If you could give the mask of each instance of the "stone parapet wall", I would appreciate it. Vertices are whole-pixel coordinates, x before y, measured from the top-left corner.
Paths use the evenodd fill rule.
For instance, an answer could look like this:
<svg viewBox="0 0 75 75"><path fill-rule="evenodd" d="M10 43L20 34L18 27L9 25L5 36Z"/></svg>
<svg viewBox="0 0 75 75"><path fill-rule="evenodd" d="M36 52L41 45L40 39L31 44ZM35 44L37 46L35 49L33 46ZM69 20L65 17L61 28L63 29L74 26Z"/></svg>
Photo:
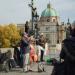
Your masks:
<svg viewBox="0 0 75 75"><path fill-rule="evenodd" d="M6 53L9 49L11 52L11 59L14 55L14 48L0 48L1 52L2 53Z"/></svg>

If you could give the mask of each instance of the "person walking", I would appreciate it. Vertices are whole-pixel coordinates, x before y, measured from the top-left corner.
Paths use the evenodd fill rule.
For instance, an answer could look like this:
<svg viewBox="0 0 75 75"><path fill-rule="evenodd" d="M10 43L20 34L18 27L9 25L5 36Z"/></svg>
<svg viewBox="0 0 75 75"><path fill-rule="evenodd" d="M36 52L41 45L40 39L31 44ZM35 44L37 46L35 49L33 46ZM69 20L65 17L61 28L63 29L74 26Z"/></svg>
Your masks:
<svg viewBox="0 0 75 75"><path fill-rule="evenodd" d="M65 73L61 75L75 75L75 27L71 29L73 30L70 32L70 37L66 38L63 42L62 49L60 54L60 58L63 59L64 64L64 68L61 70L65 71L62 73ZM60 72L61 72L61 71L60 70Z"/></svg>
<svg viewBox="0 0 75 75"><path fill-rule="evenodd" d="M29 43L29 39L28 34L24 32L22 36L21 42L21 46L20 46L23 57L23 72L28 72L29 70L29 56L30 50Z"/></svg>
<svg viewBox="0 0 75 75"><path fill-rule="evenodd" d="M41 51L40 60L40 61L44 61L44 59L43 59L45 47L46 39L43 33L41 33L39 39L39 43Z"/></svg>
<svg viewBox="0 0 75 75"><path fill-rule="evenodd" d="M31 65L33 62L37 62L38 58L37 57L37 53L36 49L37 51L36 47L35 38L31 37L30 40L30 61Z"/></svg>

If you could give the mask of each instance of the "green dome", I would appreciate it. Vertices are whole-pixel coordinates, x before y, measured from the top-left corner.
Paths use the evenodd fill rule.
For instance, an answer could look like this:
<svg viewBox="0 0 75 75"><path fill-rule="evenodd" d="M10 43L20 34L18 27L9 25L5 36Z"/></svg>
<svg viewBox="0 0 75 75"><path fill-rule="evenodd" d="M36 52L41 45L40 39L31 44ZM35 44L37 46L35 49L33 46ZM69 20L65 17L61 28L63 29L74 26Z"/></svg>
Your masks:
<svg viewBox="0 0 75 75"><path fill-rule="evenodd" d="M58 16L58 14L55 9L52 8L50 4L48 4L47 7L47 9L46 9L42 12L41 17L45 17L54 16Z"/></svg>

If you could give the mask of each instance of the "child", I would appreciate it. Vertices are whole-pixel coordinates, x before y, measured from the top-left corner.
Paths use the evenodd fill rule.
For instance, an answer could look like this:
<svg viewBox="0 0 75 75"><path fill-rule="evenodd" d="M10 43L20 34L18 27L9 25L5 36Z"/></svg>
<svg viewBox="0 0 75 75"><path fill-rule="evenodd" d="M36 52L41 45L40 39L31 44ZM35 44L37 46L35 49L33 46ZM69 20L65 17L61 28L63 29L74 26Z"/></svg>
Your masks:
<svg viewBox="0 0 75 75"><path fill-rule="evenodd" d="M37 62L37 57L35 45L35 39L32 37L31 36L30 43L30 63L35 62Z"/></svg>

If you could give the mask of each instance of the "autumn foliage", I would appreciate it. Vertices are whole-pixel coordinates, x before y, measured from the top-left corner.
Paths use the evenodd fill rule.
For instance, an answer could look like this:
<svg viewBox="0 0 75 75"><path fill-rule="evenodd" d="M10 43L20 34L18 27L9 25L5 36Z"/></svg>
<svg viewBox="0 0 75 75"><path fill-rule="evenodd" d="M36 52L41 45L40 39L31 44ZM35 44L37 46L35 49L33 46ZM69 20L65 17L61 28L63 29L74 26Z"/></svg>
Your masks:
<svg viewBox="0 0 75 75"><path fill-rule="evenodd" d="M21 37L19 33L21 32L19 31L16 24L10 24L8 25L0 25L0 46L4 48L6 47L10 47L17 44L20 40Z"/></svg>

